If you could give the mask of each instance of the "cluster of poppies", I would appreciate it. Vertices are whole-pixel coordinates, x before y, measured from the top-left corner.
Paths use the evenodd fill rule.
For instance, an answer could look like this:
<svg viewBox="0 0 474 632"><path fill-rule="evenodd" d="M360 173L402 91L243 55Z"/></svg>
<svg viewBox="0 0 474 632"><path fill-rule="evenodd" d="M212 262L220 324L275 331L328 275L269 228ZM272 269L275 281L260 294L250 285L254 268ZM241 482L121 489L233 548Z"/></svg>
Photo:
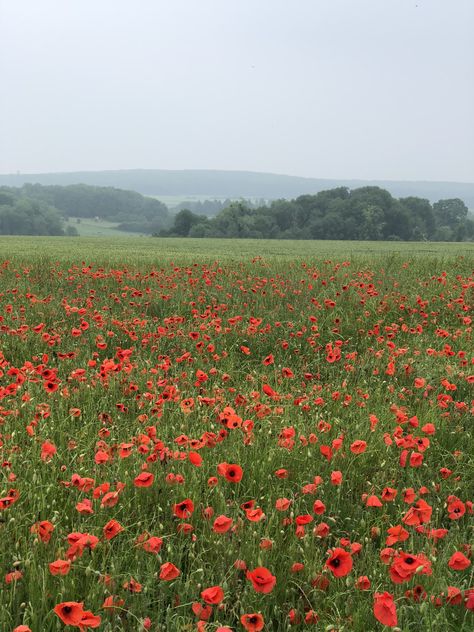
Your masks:
<svg viewBox="0 0 474 632"><path fill-rule="evenodd" d="M471 431L473 368L470 303L474 281L467 262L456 260L449 272L422 269L416 261L401 263L396 271L344 261L294 262L285 269L257 258L250 263L176 265L144 269L55 264L43 270L3 262L0 277L0 332L4 342L0 356L0 532L5 552L0 561L4 585L0 595L0 627L7 632L54 631L58 621L84 632L110 623L126 630L261 631L320 625L329 630L409 626L436 610L451 629L470 629L474 607L471 542L473 452Z"/></svg>

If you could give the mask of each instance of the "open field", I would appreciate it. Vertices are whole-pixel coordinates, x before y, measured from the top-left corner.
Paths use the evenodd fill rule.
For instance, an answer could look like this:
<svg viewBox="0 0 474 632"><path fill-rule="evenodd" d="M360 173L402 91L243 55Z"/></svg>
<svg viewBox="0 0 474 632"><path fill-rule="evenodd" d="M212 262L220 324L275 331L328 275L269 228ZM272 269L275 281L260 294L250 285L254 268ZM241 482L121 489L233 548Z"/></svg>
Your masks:
<svg viewBox="0 0 474 632"><path fill-rule="evenodd" d="M449 242L405 242L304 240L194 239L138 237L134 235L127 238L118 230L119 235L112 237L84 237L80 239L65 237L32 237L0 236L0 251L4 257L38 258L36 257L66 258L71 261L78 257L103 261L134 262L153 263L178 257L182 260L193 260L196 256L201 260L230 259L237 260L259 256L284 261L291 259L318 258L335 258L354 257L361 258L385 255L391 257L421 256L428 260L458 257L470 258L474 257L474 243L466 242L459 243Z"/></svg>
<svg viewBox="0 0 474 632"><path fill-rule="evenodd" d="M75 228L81 237L122 238L125 236L130 236L137 237L137 233L132 233L127 231L117 230L118 223L101 219L97 220L90 218L80 218L79 223L77 218L70 217L65 223L65 227L71 226Z"/></svg>
<svg viewBox="0 0 474 632"><path fill-rule="evenodd" d="M474 446L472 428L474 370L472 326L474 244L119 238L48 238L0 237L0 538L0 631L47 632L97 629L103 632L212 632L309 629L343 632L392 629L401 631L466 632L474 627L473 522Z"/></svg>

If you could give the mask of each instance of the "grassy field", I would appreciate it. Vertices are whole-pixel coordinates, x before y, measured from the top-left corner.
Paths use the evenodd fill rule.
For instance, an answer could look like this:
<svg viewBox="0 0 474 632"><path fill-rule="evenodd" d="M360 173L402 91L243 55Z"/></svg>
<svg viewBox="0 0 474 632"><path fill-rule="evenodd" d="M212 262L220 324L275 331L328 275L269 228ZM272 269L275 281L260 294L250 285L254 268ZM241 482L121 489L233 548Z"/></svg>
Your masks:
<svg viewBox="0 0 474 632"><path fill-rule="evenodd" d="M137 233L133 233L117 229L118 223L101 219L97 221L91 218L80 218L78 223L77 218L70 217L65 223L65 229L69 226L75 228L81 237L122 238L129 236L137 237Z"/></svg>
<svg viewBox="0 0 474 632"><path fill-rule="evenodd" d="M5 632L58 632L71 629L111 632L249 632L312 629L333 632L399 631L466 632L473 629L474 591L472 533L474 480L472 316L474 244L161 239L145 238L39 238L1 237L0 242L0 532L0 631Z"/></svg>
<svg viewBox="0 0 474 632"><path fill-rule="evenodd" d="M346 257L369 258L374 256L401 257L420 256L439 259L463 257L468 259L474 257L474 243L408 242L382 242L294 240L256 240L155 238L149 237L125 236L120 230L117 236L104 237L62 238L0 236L0 252L6 257L66 257L72 260L78 257L85 257L99 261L122 261L127 262L140 261L151 264L162 259L168 260L174 258L189 260L196 258L211 261L217 259L234 260L251 259L257 256L280 260L315 258L329 258L342 259Z"/></svg>

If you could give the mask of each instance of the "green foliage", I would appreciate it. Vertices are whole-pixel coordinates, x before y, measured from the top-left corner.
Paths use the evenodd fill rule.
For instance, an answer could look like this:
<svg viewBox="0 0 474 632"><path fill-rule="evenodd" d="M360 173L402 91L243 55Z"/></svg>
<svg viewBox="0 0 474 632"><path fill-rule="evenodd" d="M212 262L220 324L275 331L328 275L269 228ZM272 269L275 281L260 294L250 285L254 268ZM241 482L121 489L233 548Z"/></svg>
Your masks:
<svg viewBox="0 0 474 632"><path fill-rule="evenodd" d="M79 218L99 218L122 223L119 228L125 231L151 234L160 230L167 225L168 211L164 204L155 199L144 197L139 193L106 187L87 186L83 184L64 186L43 186L39 184L26 184L20 188L10 188L4 187L0 189L0 205L12 206L11 200L31 200L38 215L38 209L53 208L56 215ZM21 234L62 234L62 226L58 226L58 222L51 219L53 226L48 230L34 221L30 231L25 227L21 228ZM24 223L24 219L12 220L10 212L2 225L2 232L17 234L17 225L20 220ZM21 215L21 209L13 211L13 216ZM49 232L52 230L60 232Z"/></svg>
<svg viewBox="0 0 474 632"><path fill-rule="evenodd" d="M0 234L19 235L64 235L63 221L59 211L42 201L34 199L3 189L0 189Z"/></svg>
<svg viewBox="0 0 474 632"><path fill-rule="evenodd" d="M432 206L428 200L415 197L396 199L387 191L374 185L351 190L342 187L320 192L315 195L303 195L293 200L278 200L256 207L244 202L231 203L209 221L185 208L176 215L174 225L168 232L162 232L161 236L223 237L228 238L317 239L346 240L462 241L474 239L474 224L467 216L467 207L460 199L441 200Z"/></svg>
<svg viewBox="0 0 474 632"><path fill-rule="evenodd" d="M203 227L209 222L206 217L192 212L188 209L183 209L177 213L174 219L174 226L168 231L164 230L159 233L162 236L189 236L194 228ZM197 234L193 236L203 237L205 234Z"/></svg>

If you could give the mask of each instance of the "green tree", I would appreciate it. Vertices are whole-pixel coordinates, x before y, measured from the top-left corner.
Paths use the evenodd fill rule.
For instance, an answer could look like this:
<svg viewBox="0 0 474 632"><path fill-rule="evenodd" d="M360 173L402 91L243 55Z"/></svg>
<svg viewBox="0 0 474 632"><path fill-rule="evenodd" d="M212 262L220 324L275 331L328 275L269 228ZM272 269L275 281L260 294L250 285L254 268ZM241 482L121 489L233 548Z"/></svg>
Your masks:
<svg viewBox="0 0 474 632"><path fill-rule="evenodd" d="M440 200L433 205L433 209L437 225L440 226L446 226L453 227L467 218L468 209L464 202L458 198L453 199L448 199Z"/></svg>
<svg viewBox="0 0 474 632"><path fill-rule="evenodd" d="M200 223L203 219L203 217L192 212L188 209L183 209L176 214L171 232L179 236L188 236L191 228L195 225Z"/></svg>
<svg viewBox="0 0 474 632"><path fill-rule="evenodd" d="M416 197L412 196L413 197L401 198L399 201L402 206L407 209L410 215L412 228L415 239L430 239L434 233L436 226L436 222L435 217L431 203L426 199Z"/></svg>

